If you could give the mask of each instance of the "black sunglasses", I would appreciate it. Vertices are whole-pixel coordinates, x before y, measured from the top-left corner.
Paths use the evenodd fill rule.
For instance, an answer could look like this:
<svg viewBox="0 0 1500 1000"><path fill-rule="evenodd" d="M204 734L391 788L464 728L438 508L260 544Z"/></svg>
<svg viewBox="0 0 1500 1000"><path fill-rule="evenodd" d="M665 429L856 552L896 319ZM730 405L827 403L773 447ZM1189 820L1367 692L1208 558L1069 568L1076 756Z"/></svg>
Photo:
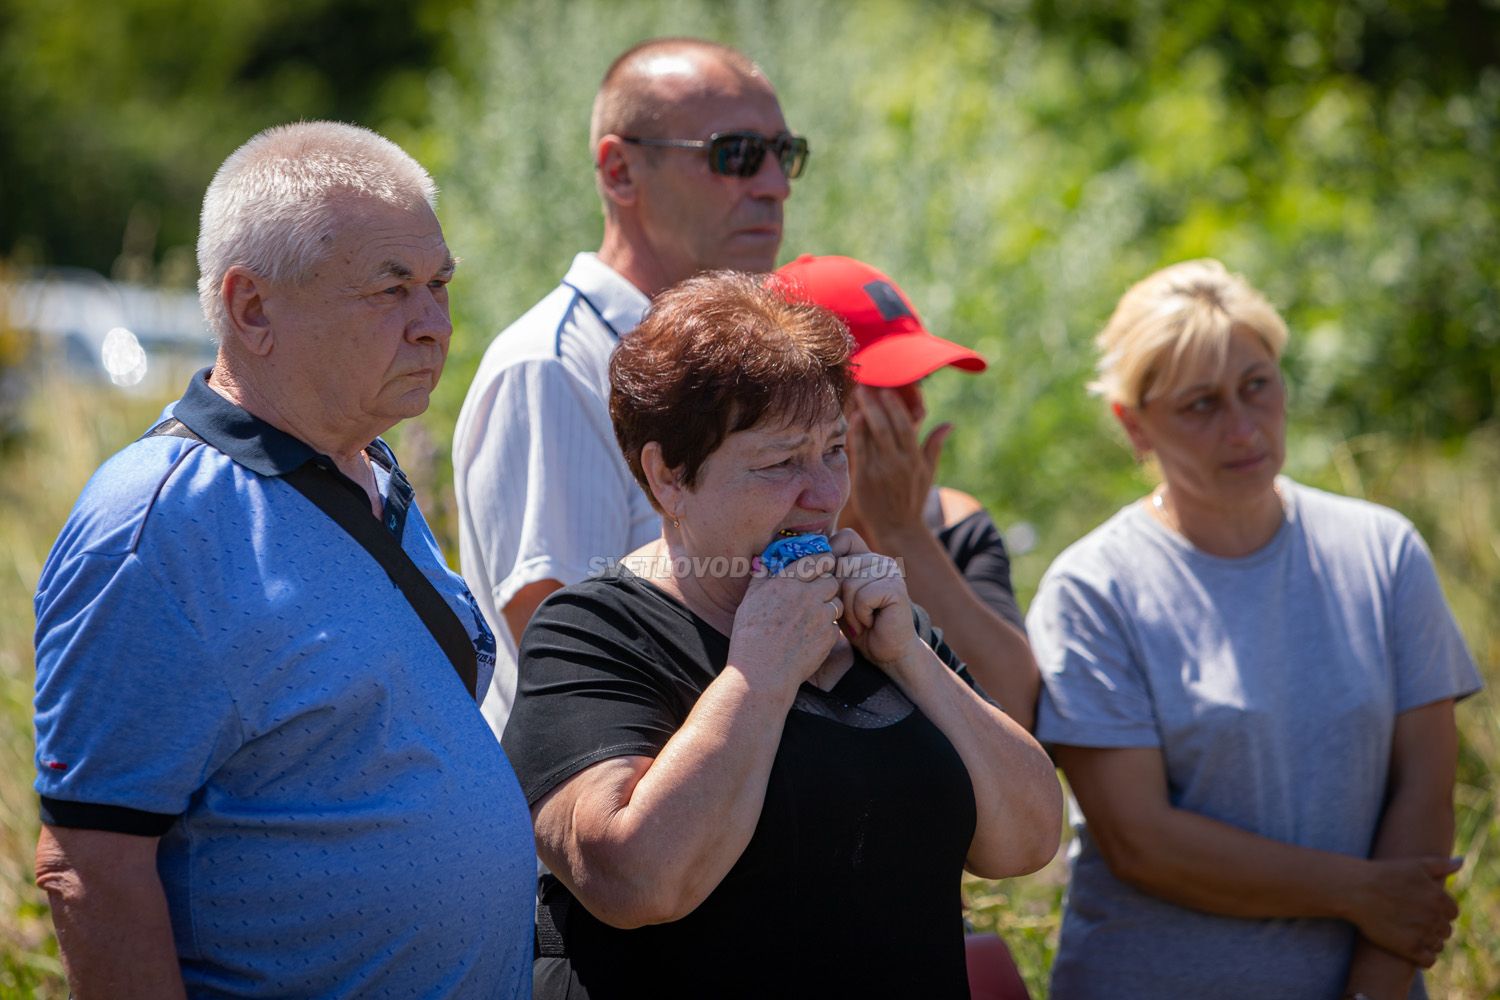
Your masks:
<svg viewBox="0 0 1500 1000"><path fill-rule="evenodd" d="M768 149L775 155L783 172L788 179L795 179L803 173L809 153L809 145L805 138L786 133L770 138L754 132L727 132L712 134L708 140L697 140L621 137L623 142L640 146L700 149L707 147L711 172L722 175L749 178L758 173Z"/></svg>

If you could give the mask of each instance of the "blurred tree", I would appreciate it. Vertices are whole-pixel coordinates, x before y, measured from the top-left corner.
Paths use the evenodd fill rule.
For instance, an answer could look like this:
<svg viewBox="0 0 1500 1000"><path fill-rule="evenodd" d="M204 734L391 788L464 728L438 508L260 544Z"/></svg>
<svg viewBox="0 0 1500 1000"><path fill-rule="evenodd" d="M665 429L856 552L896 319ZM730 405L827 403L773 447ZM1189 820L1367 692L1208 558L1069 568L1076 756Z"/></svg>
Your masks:
<svg viewBox="0 0 1500 1000"><path fill-rule="evenodd" d="M1045 510L1064 521L1139 486L1094 404L1081 394L1093 358L1089 340L1124 287L1150 269L1187 256L1218 255L1267 291L1295 328L1290 366L1304 452L1365 428L1449 437L1495 415L1500 365L1500 8L1491 0L1323 0L1279 8L1210 0L974 0L960 5L907 0L636 0L422 0L395 8L368 0L273 0L217 6L178 0L60 0L46 5L0 0L0 255L188 281L200 194L217 162L259 127L289 119L332 115L379 127L437 170L447 192L443 214L456 250L469 256L455 293L461 335L430 426L441 453L468 376L492 333L551 287L573 251L598 244L599 220L585 140L589 100L609 58L634 41L660 33L698 33L737 44L761 61L780 88L790 121L813 139L813 162L789 206L786 252L851 252L897 274L934 326L984 349L997 363L983 378L935 378L931 398L961 424L949 457L957 478L1015 517Z"/></svg>
<svg viewBox="0 0 1500 1000"><path fill-rule="evenodd" d="M1124 289L1151 269L1189 256L1216 255L1265 290L1293 325L1294 469L1321 462L1331 442L1366 429L1453 436L1494 415L1500 364L1500 149L1500 51L1497 9L1477 0L1331 0L1280 10L1213 0L1188 5L1149 0L996 0L949 6L915 0L609 3L604 0L482 0L462 20L451 80L440 84L435 111L450 241L468 258L454 291L460 333L431 423L441 441L489 337L554 285L574 250L596 247L600 227L585 139L590 98L609 59L634 41L659 33L697 33L738 45L762 63L779 89L789 122L812 139L812 161L788 205L785 253L850 253L896 274L934 329L982 349L995 363L983 377L934 377L928 394L935 413L957 422L944 475L984 497L1005 518L1042 521L1044 552L1077 535L1142 484L1096 403L1082 392L1093 362L1091 339Z"/></svg>
<svg viewBox="0 0 1500 1000"><path fill-rule="evenodd" d="M1153 235L1171 233L1165 257L1220 253L1241 238L1258 245L1275 274L1254 274L1312 337L1297 350L1318 362L1302 371L1304 410L1327 406L1337 413L1339 429L1375 429L1452 437L1495 415L1500 368L1500 155L1500 5L1484 0L1352 0L1269 7L1208 0L1191 4L1039 0L1029 5L978 2L1002 31L1023 19L1085 67L1112 56L1129 62L1135 72L1089 95L1091 113L1118 132L1112 163L1140 162L1150 168L1147 212ZM1181 128L1208 125L1204 98L1215 100L1222 114L1188 142Z"/></svg>
<svg viewBox="0 0 1500 1000"><path fill-rule="evenodd" d="M202 193L217 164L238 144L267 125L304 118L333 117L372 125L402 139L418 134L427 117L427 73L440 62L448 34L447 18L463 0L426 0L394 6L369 0L271 0L242 4L206 4L183 0L57 0L47 4L0 0L0 177L0 254L28 263L77 265L136 277L166 259L170 275L180 282L192 277L190 258Z"/></svg>

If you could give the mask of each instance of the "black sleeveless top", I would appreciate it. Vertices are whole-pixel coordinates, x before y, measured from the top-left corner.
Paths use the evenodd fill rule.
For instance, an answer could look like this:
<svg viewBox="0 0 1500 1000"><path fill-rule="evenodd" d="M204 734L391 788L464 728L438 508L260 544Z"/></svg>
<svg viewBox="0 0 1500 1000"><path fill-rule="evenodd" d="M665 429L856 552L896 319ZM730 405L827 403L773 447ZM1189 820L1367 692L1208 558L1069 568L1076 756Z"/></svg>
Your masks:
<svg viewBox="0 0 1500 1000"><path fill-rule="evenodd" d="M717 888L692 914L672 923L619 931L592 917L556 880L544 875L540 933L561 935L537 962L537 998L661 996L967 996L959 881L977 817L969 775L954 747L881 671L856 653L854 664L830 693L804 683L784 728L758 824L747 848ZM502 742L530 804L590 764L621 755L656 756L727 660L729 640L659 589L621 569L557 592L543 603L522 637L519 690ZM918 610L914 626L943 662L969 680L965 670Z"/></svg>

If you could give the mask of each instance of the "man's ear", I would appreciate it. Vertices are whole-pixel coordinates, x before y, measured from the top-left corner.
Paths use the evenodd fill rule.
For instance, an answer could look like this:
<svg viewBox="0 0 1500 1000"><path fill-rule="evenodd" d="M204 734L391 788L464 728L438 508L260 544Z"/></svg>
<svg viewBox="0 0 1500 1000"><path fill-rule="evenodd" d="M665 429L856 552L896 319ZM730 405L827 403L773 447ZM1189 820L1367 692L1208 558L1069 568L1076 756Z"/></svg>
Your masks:
<svg viewBox="0 0 1500 1000"><path fill-rule="evenodd" d="M621 138L612 134L602 137L595 151L595 165L599 175L601 189L611 202L620 206L632 206L638 197L638 189L631 161L625 144Z"/></svg>
<svg viewBox="0 0 1500 1000"><path fill-rule="evenodd" d="M681 516L681 510L686 490L681 481L681 469L668 467L662 456L660 442L652 441L644 445L641 452L641 465L652 495L667 518L674 521Z"/></svg>
<svg viewBox="0 0 1500 1000"><path fill-rule="evenodd" d="M1149 437L1140 422L1138 412L1133 408L1119 402L1113 402L1111 406L1111 411L1125 432L1130 441L1138 460L1143 459L1152 449Z"/></svg>
<svg viewBox="0 0 1500 1000"><path fill-rule="evenodd" d="M268 356L274 344L274 334L265 309L265 296L269 289L266 280L246 268L235 264L226 271L220 292L229 320L229 335L245 350L257 356Z"/></svg>

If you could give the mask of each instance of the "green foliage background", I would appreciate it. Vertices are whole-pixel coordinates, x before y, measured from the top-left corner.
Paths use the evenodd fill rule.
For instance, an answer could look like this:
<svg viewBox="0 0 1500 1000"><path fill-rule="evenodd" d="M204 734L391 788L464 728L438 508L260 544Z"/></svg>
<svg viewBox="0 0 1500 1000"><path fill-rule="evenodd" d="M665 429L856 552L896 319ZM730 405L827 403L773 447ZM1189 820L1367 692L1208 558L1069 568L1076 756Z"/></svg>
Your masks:
<svg viewBox="0 0 1500 1000"><path fill-rule="evenodd" d="M159 275L170 283L189 284L193 276L192 250L203 191L217 166L234 148L260 128L300 118L323 117L371 123L420 154L420 136L428 120L427 77L447 51L448 16L459 0L424 0L410 5L359 0L260 0L212 5L181 0L51 0L0 0L0 195L0 255L20 263L76 265L139 280Z"/></svg>
<svg viewBox="0 0 1500 1000"><path fill-rule="evenodd" d="M451 413L489 336L556 283L574 250L596 247L600 226L586 146L586 109L607 61L629 43L667 30L728 40L760 61L778 87L789 122L812 139L814 156L789 205L785 253L846 253L873 262L899 279L933 328L981 349L995 363L985 376L931 379L934 410L959 424L944 472L995 505L1004 518L1038 520L1047 551L1081 532L1137 484L1096 407L1082 398L1092 360L1090 340L1125 287L1158 265L1194 256L1217 255L1268 293L1295 330L1290 360L1297 427L1293 468L1317 465L1344 436L1371 431L1454 439L1493 415L1500 368L1500 148L1500 10L1473 4L1323 2L1282 11L1211 2L1188 5L1060 3L921 4L904 0L630 4L490 1L462 15L452 71L435 86L434 120L450 241L467 257L456 300L462 333L438 409Z"/></svg>
<svg viewBox="0 0 1500 1000"><path fill-rule="evenodd" d="M1314 0L1293 6L1153 0L798 0L418 0L398 7L367 0L273 0L213 6L184 0L0 0L0 261L87 266L120 277L190 287L198 201L218 162L256 129L295 118L343 117L385 132L430 166L445 191L439 213L462 266L453 290L457 334L447 373L429 414L397 431L400 449L447 550L455 557L447 451L459 403L490 336L554 286L576 251L596 248L602 227L585 138L592 92L612 56L653 34L698 34L737 45L759 61L778 87L789 123L811 139L814 157L788 205L784 259L806 251L861 256L897 277L933 329L983 350L993 364L981 377L941 373L929 382L929 409L954 423L942 479L980 495L1003 525L1031 522L1040 542L1015 565L1025 595L1054 554L1147 486L1085 386L1093 359L1090 341L1123 289L1156 266L1192 256L1216 255L1265 291L1291 324L1292 475L1399 506L1426 532L1461 620L1491 683L1500 677L1500 632L1489 621L1500 594L1500 425L1495 421L1500 358L1500 7L1496 0ZM29 789L30 590L67 507L98 459L136 434L161 401L120 399L49 380L29 416L32 438L0 457L0 496L13 511L0 572L0 995L62 995L43 913L24 879L35 820ZM1500 869L1485 847L1496 836L1497 704L1489 693L1464 708L1459 847L1477 859L1464 876L1465 914L1436 982L1453 996L1500 992ZM970 887L977 921L1004 928L1034 987L1043 982L1060 890L1056 872L1010 886Z"/></svg>

